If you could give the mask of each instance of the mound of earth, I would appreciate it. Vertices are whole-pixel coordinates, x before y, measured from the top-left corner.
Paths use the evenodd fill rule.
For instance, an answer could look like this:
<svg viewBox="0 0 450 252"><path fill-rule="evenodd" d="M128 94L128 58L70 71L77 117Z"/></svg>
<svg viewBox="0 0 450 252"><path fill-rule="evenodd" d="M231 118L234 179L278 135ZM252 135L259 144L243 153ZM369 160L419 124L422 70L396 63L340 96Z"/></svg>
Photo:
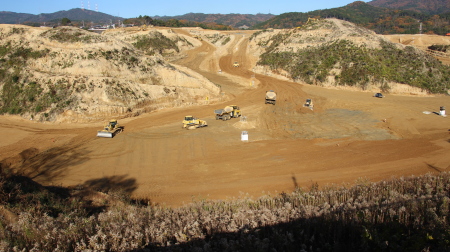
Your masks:
<svg viewBox="0 0 450 252"><path fill-rule="evenodd" d="M250 39L250 53L260 60L252 70L261 74L275 76L287 80L319 85L333 88L359 90L368 90L372 92L387 91L398 94L407 94L426 95L431 92L439 92L443 93L449 90L450 84L445 77L449 71L442 63L426 53L425 43L426 38L417 37L414 44L414 39L398 38L396 36L386 37L346 21L331 18L315 20L304 26L293 29L268 29L254 33ZM428 77L427 72L434 73ZM406 76L401 79L397 76ZM441 40L446 40L441 36ZM327 55L322 57L317 55ZM416 64L411 62L421 62Z"/></svg>
<svg viewBox="0 0 450 252"><path fill-rule="evenodd" d="M134 44L140 36L151 38L156 30L139 32L123 29L103 34L99 34L72 27L38 28L16 25L0 25L3 60L9 62L0 66L7 74L0 86L4 90L14 89L14 92L3 91L2 96L4 112L17 113L27 118L34 118L43 121L75 121L79 122L94 121L110 116L123 116L131 113L138 114L142 111L150 111L166 107L185 106L204 102L206 96L211 101L219 96L220 88L199 74L187 68L168 63L161 54L147 55L135 48ZM194 47L187 40L183 40L183 34L178 34L176 39L180 47ZM18 99L22 103L18 109L15 104ZM172 53L166 51L160 53Z"/></svg>

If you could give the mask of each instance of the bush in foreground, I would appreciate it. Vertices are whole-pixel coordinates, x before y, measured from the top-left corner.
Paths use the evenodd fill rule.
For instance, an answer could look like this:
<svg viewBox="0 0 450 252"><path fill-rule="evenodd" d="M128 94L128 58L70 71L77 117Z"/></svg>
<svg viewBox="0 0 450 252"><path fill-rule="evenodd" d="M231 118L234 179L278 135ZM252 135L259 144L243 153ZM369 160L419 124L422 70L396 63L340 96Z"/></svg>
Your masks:
<svg viewBox="0 0 450 252"><path fill-rule="evenodd" d="M415 177L402 178L376 183L360 183L350 188L342 187L327 188L320 190L314 186L309 191L299 190L288 194L284 193L274 197L267 196L258 199L240 198L230 201L200 201L178 208L171 208L138 204L131 204L129 200L109 206L97 212L83 211L73 196L68 198L55 189L50 194L55 198L26 207L26 195L37 193L32 191L25 192L18 186L11 186L10 179L3 178L0 183L2 196L9 195L9 202L2 202L6 209L17 210L17 220L8 222L4 218L0 219L0 250L5 251L222 251L448 251L450 247L449 209L450 173L441 173ZM52 204L63 201L72 202L73 211L61 210L57 216L51 212L33 210L40 204ZM22 197L24 202L20 203Z"/></svg>

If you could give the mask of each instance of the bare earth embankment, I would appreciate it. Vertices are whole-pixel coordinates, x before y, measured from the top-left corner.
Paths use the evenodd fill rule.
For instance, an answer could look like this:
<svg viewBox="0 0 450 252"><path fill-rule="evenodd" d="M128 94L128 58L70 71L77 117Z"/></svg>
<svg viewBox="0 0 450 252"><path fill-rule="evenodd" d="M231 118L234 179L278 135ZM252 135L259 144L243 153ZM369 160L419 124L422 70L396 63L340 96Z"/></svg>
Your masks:
<svg viewBox="0 0 450 252"><path fill-rule="evenodd" d="M24 174L45 185L80 186L95 186L125 189L136 197L145 197L156 203L178 206L193 199L226 199L244 194L255 196L291 191L298 187L308 187L316 183L322 186L331 184L352 183L359 179L377 181L393 177L450 171L450 118L436 115L441 105L450 108L450 96L440 96L388 95L382 99L372 97L373 93L358 91L336 90L285 81L251 72L257 60L249 53L248 39L252 32L228 32L233 39L221 48L203 40L201 46L187 52L187 57L174 63L190 68L206 77L212 82L220 85L227 102L195 106L166 109L119 121L126 130L112 139L96 138L96 132L102 125L37 123L9 116L1 116L0 155L3 164L18 168ZM232 119L228 121L216 121L212 110L236 103L248 120ZM183 130L180 123L185 115L193 115L208 121L208 127L195 130ZM271 89L279 93L276 106L263 104L265 91ZM310 110L302 106L306 98L313 98L315 110ZM241 134L244 130L249 132L249 142L241 142ZM174 33L187 34L186 29L173 29ZM237 60L241 63L239 68L232 67L232 63Z"/></svg>

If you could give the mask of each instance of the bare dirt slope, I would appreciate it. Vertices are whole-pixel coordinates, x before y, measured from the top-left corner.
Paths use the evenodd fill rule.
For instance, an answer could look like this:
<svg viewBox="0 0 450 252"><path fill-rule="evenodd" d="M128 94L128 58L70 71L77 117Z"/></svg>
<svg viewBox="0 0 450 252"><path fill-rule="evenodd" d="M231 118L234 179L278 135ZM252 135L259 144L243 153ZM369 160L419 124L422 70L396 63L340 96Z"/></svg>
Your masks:
<svg viewBox="0 0 450 252"><path fill-rule="evenodd" d="M4 110L15 111L20 110L23 117L32 118L36 120L80 123L97 122L106 116L123 117L131 112L137 114L166 107L175 107L195 103L202 103L205 96L214 101L219 96L220 88L199 74L185 67L168 63L169 56L178 55L177 50L191 49L202 43L188 35L188 40L166 28L145 27L140 29L133 27L106 30L103 34L92 33L75 27L66 27L48 28L19 25L0 24L0 47L3 48L2 59L11 62L2 66L3 71L12 72L14 68L22 70L17 73L26 89L31 89L29 84L40 92L32 92L33 100L21 101L20 93L14 98L21 106L5 106ZM164 49L164 45L154 52L136 49L135 42L153 38L161 44L163 39L169 40L170 36L173 46ZM24 66L19 64L20 60L15 60L23 52L33 52L40 56L28 57ZM3 96L2 102L8 104L7 100L13 98L8 96L6 81L0 81L0 89ZM47 100L52 100L51 106Z"/></svg>
<svg viewBox="0 0 450 252"><path fill-rule="evenodd" d="M432 45L450 45L450 36L431 35L417 34L396 34L392 35L384 35L384 37L392 42L410 46L413 46L427 52L428 47ZM441 62L447 65L450 65L450 58L447 54L443 54L437 57Z"/></svg>
<svg viewBox="0 0 450 252"><path fill-rule="evenodd" d="M450 171L450 119L436 114L441 106L450 107L450 96L427 97L391 95L381 99L372 97L373 93L354 91L334 90L284 81L249 71L256 61L248 52L248 39L250 32L231 32L232 39L224 52L217 54L217 47L203 40L202 46L189 52L186 58L177 62L202 74L212 82L221 85L225 102L186 108L167 109L119 121L126 129L114 138L95 138L100 125L41 124L6 116L1 117L0 158L3 167L12 167L46 185L79 186L92 186L107 189L122 189L137 197L144 197L155 203L177 206L195 199L227 199L244 195L257 196L291 191L298 187L309 187L317 182L321 186L332 184L352 183L359 179L374 181L400 176ZM213 110L231 104L239 105L247 120L232 119L228 121L215 121ZM185 115L194 115L208 122L209 127L193 130L183 130L180 123ZM277 105L264 105L264 92L271 89L278 93ZM313 98L314 110L302 107L306 98ZM241 131L248 131L249 142L241 141ZM240 68L232 67L232 63L236 60L240 62ZM187 31L175 28L174 32L183 33Z"/></svg>

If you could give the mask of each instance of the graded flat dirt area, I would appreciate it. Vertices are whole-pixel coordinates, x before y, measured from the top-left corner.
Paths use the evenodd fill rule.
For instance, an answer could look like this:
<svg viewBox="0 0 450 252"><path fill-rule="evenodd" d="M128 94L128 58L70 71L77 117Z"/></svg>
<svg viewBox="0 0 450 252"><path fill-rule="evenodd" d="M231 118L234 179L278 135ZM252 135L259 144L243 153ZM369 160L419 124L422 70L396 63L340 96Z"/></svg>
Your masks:
<svg viewBox="0 0 450 252"><path fill-rule="evenodd" d="M351 184L357 181L376 181L397 177L450 171L450 117L438 116L441 105L450 108L450 96L386 95L386 98L376 98L369 92L329 89L286 81L250 72L256 61L247 51L250 32L231 32L234 37L225 52L218 52L216 47L204 41L201 46L188 52L187 57L174 63L193 69L221 87L225 102L178 108L166 109L118 121L126 130L113 138L97 138L96 133L104 123L89 124L39 123L11 116L0 116L0 159L3 167L11 167L45 185L84 187L95 187L103 190L122 189L136 197L149 199L153 203L171 206L179 206L192 200L215 199L225 200L238 197L254 197L292 191L298 187L307 188L317 184L321 187L334 184ZM235 118L227 121L215 120L213 111L231 104L239 105L245 118ZM208 127L184 131L181 123L185 115L193 115L208 122ZM264 95L267 90L275 90L278 95L276 105L264 104ZM314 110L302 106L307 98L313 99ZM248 141L241 141L241 131L248 131ZM232 67L233 61L239 61L241 67ZM186 33L182 28L173 32Z"/></svg>

